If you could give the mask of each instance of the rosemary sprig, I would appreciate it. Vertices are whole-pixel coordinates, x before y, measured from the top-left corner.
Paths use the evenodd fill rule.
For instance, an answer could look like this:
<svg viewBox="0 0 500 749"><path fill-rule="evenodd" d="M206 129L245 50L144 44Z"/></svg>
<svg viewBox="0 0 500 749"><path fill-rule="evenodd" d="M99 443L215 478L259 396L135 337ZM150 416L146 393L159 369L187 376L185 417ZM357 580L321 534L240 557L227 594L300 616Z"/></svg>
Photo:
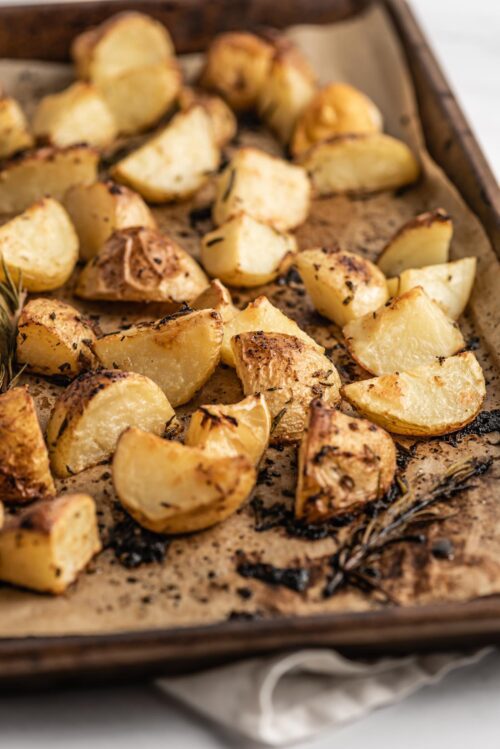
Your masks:
<svg viewBox="0 0 500 749"><path fill-rule="evenodd" d="M15 358L17 327L18 321L26 299L27 293L22 284L22 277L15 283L2 256L1 263L4 280L0 284L0 394L16 384L25 367L15 372Z"/></svg>

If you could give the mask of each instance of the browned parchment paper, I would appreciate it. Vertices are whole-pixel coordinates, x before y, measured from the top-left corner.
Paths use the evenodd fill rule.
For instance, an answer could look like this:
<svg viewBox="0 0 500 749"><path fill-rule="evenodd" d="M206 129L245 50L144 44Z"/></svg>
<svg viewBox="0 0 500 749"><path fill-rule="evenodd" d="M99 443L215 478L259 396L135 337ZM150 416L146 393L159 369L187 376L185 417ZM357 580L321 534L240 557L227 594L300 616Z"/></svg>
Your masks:
<svg viewBox="0 0 500 749"><path fill-rule="evenodd" d="M267 617L369 609L377 604L356 591L345 591L326 601L321 598L321 570L324 558L337 548L333 538L312 542L288 537L280 528L257 534L253 511L248 506L223 524L209 531L173 540L165 561L128 570L119 565L110 549L103 552L64 597L52 598L4 586L0 588L0 637L109 632L216 622L242 612ZM452 213L455 229L451 255L456 258L473 254L479 258L479 270L469 314L461 323L466 338L474 332L482 337L479 356L488 380L487 409L498 405L498 375L493 357L498 345L496 294L500 286L499 266L482 227L425 152L409 78L395 34L381 8L354 20L330 27L299 27L289 32L310 57L322 81L345 80L357 85L375 100L384 114L387 131L407 141L419 153L426 174L419 184L405 191L356 200L340 197L315 201L308 222L297 231L301 248L334 242L373 258L400 224L419 211L441 206ZM452 518L429 529L427 544L394 546L384 568L384 585L401 605L468 599L500 592L500 493L494 491L495 467L466 494L452 501L456 512ZM341 349L334 348L340 332L314 314L305 294L273 283L267 287L233 295L239 307L262 292L326 346L345 380L362 376L349 365ZM20 98L29 113L40 95L63 88L72 79L72 71L65 66L3 61L0 65L0 77L9 92ZM498 451L492 434L485 438L467 437L456 448L440 441L420 442L407 474L421 488L450 464L470 455L484 456ZM318 570L318 583L303 594L240 577L236 571L236 550L279 566L309 563ZM292 504L289 491L295 488L294 449L269 449L263 466L268 469L254 492L267 503L278 501ZM191 203L154 209L161 225L197 257L200 234L211 228L208 220L193 227L189 220L190 210L209 205L213 186L208 186ZM105 464L58 483L60 490L87 490L97 499L104 540L117 515L108 468ZM71 298L71 283L58 294L98 317L105 332L126 323L162 315L161 309L138 305L82 304ZM234 372L221 367L189 406L179 410L185 415L202 403L238 400L242 394ZM43 425L61 388L36 378L25 378L36 398ZM236 145L252 143L279 153L279 148L268 135L243 128ZM455 551L455 560L436 560L430 552L433 537L451 538ZM197 59L184 61L190 70L197 68Z"/></svg>

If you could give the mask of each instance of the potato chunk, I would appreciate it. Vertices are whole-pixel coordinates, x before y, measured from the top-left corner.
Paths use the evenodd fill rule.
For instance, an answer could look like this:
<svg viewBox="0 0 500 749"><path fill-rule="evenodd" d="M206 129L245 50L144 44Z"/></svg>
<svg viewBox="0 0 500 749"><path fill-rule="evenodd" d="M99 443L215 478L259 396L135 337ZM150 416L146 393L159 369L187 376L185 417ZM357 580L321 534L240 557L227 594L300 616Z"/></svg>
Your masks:
<svg viewBox="0 0 500 749"><path fill-rule="evenodd" d="M97 179L98 154L96 150L83 144L64 148L48 147L36 150L3 163L0 172L0 213L15 213L23 211L34 202L48 195L60 201L68 189L77 184L90 184Z"/></svg>
<svg viewBox="0 0 500 749"><path fill-rule="evenodd" d="M67 477L108 459L114 451L120 434L129 426L139 427L157 434L163 434L167 425L174 419L175 413L167 398L159 387L145 376L131 372L101 370L82 374L63 392L54 405L47 428L47 437L52 468L57 476Z"/></svg>
<svg viewBox="0 0 500 749"><path fill-rule="evenodd" d="M25 115L18 102L13 98L6 96L0 96L0 158L4 159L22 150L32 147L34 142L33 138L29 130Z"/></svg>
<svg viewBox="0 0 500 749"><path fill-rule="evenodd" d="M179 105L182 111L185 111L194 105L199 105L203 107L208 115L210 120L216 144L221 148L233 139L237 132L237 120L231 109L221 97L209 94L201 90L186 87L182 89L179 98Z"/></svg>
<svg viewBox="0 0 500 749"><path fill-rule="evenodd" d="M208 286L208 278L193 258L173 240L153 229L137 227L117 231L109 237L99 254L89 261L79 277L75 293L82 298L118 301L158 302L175 302L190 301Z"/></svg>
<svg viewBox="0 0 500 749"><path fill-rule="evenodd" d="M213 220L218 225L224 223L236 215L245 212L260 221L269 223L279 230L286 231L297 227L306 220L310 205L310 183L303 169L253 148L243 148L238 150L224 171L218 176L216 184L216 198L213 210Z"/></svg>
<svg viewBox="0 0 500 749"><path fill-rule="evenodd" d="M57 594L63 593L90 561L102 548L99 536L94 498L86 494L66 494L53 500L40 501L8 520L0 533L0 580L16 585L41 592Z"/></svg>
<svg viewBox="0 0 500 749"><path fill-rule="evenodd" d="M50 471L48 454L38 420L34 401L26 387L15 387L0 395L0 498L6 503L27 502L55 495L54 483Z"/></svg>
<svg viewBox="0 0 500 749"><path fill-rule="evenodd" d="M0 255L11 275L16 281L22 273L23 286L29 291L47 291L60 287L67 281L73 270L78 258L78 238L67 213L59 203L51 198L45 198L34 204L20 215L0 227ZM0 277L3 281L3 271L0 266Z"/></svg>
<svg viewBox="0 0 500 749"><path fill-rule="evenodd" d="M255 469L246 456L220 456L214 455L201 448L186 446L174 441L164 440L136 429L129 429L120 438L113 462L113 479L116 492L124 508L143 526L155 532L168 534L189 533L207 528L226 519L242 506L252 490L256 479Z"/></svg>
<svg viewBox="0 0 500 749"><path fill-rule="evenodd" d="M447 263L453 230L453 225L450 217L442 208L420 214L406 223L394 236L388 243L380 255L377 262L380 269L388 276L396 276L406 269L419 268L430 265Z"/></svg>
<svg viewBox="0 0 500 749"><path fill-rule="evenodd" d="M94 350L105 367L137 372L148 376L162 388L171 404L175 407L189 401L211 376L219 362L223 331L223 323L219 314L213 310L201 310L187 314L173 315L153 323L145 323L133 326L126 330L110 334L98 339L94 345Z"/></svg>
<svg viewBox="0 0 500 749"><path fill-rule="evenodd" d="M310 407L307 427L299 449L298 476L294 514L310 523L319 523L337 515L359 510L367 503L382 497L391 485L396 470L396 451L394 443L389 434L369 421L349 416L333 408L325 406L320 400L314 400Z"/></svg>
<svg viewBox="0 0 500 749"><path fill-rule="evenodd" d="M413 369L349 384L342 389L342 394L359 412L383 427L396 434L424 437L445 434L458 430L474 419L480 409L486 393L483 371L472 352L465 352L455 356L417 367Z"/></svg>
<svg viewBox="0 0 500 749"><path fill-rule="evenodd" d="M355 87L345 83L331 83L316 93L299 118L294 130L291 148L293 154L298 155L306 151L317 142L342 134L355 134L376 133L382 130L383 121L381 113L372 100Z"/></svg>
<svg viewBox="0 0 500 749"><path fill-rule="evenodd" d="M297 257L295 263L315 307L320 313L341 327L350 321L381 307L388 299L387 283L383 274L375 265L365 258L352 252L342 251L337 248L318 248L301 252Z"/></svg>
<svg viewBox="0 0 500 749"><path fill-rule="evenodd" d="M234 355L231 346L231 339L237 334L253 331L260 331L278 333L285 333L300 339L321 354L324 352L324 348L318 344L293 321L281 312L278 308L273 306L265 296L261 296L249 303L245 309L237 313L232 320L225 324L221 355L224 363L234 367L235 363Z"/></svg>
<svg viewBox="0 0 500 749"><path fill-rule="evenodd" d="M213 309L219 313L224 323L228 322L238 313L238 309L233 305L231 295L228 289L223 285L219 279L213 279L203 292L190 302L190 306L195 310L202 309Z"/></svg>
<svg viewBox="0 0 500 749"><path fill-rule="evenodd" d="M185 441L187 445L204 448L207 453L219 456L246 455L254 465L258 464L269 442L271 423L271 417L264 395L258 394L246 398L238 403L229 405L208 405L200 407L192 415Z"/></svg>
<svg viewBox="0 0 500 749"><path fill-rule="evenodd" d="M458 319L463 312L468 302L474 282L477 260L474 256L443 264L414 269L409 269L402 272L399 278L399 294L405 293L412 288L418 286L422 287L429 297L438 303L447 315L453 319Z"/></svg>
<svg viewBox="0 0 500 749"><path fill-rule="evenodd" d="M98 363L91 347L96 338L92 325L74 307L55 299L38 298L29 301L22 311L18 323L16 358L19 364L26 364L31 372L46 375L61 375L72 377L83 371L95 368Z"/></svg>
<svg viewBox="0 0 500 749"><path fill-rule="evenodd" d="M346 193L365 194L398 188L416 181L419 177L420 167L414 155L405 143L385 134L373 133L354 135L338 135L315 145L301 157L301 163L310 176L313 187L320 196L324 196L337 193Z"/></svg>
<svg viewBox="0 0 500 749"><path fill-rule="evenodd" d="M340 399L340 379L333 363L325 356L299 338L282 333L266 333L260 331L238 334L232 340L232 346L236 364L236 371L242 383L245 395L264 394L274 422L271 432L271 443L294 442L301 438L306 422L309 405L314 398L322 398L326 404L336 404Z"/></svg>
<svg viewBox="0 0 500 749"><path fill-rule="evenodd" d="M271 282L281 273L286 263L290 262L293 254L297 252L297 243L292 234L280 232L271 225L259 221L243 213L234 217L214 231L204 236L202 242L201 257L204 267L211 276L219 277L223 282L236 286L253 287Z"/></svg>
<svg viewBox="0 0 500 749"><path fill-rule="evenodd" d="M220 155L214 136L209 117L202 106L193 106L190 110L177 114L166 127L144 145L117 163L111 171L114 178L138 191L143 197L152 202L157 203L180 200L190 197L206 182L210 175L218 166Z"/></svg>
<svg viewBox="0 0 500 749"><path fill-rule="evenodd" d="M150 210L140 195L125 187L117 184L110 180L106 180L87 185L76 185L68 190L64 197L64 206L68 212L78 234L80 246L80 257L85 260L89 260L97 254L114 231L131 227L139 227L156 228L156 222Z"/></svg>

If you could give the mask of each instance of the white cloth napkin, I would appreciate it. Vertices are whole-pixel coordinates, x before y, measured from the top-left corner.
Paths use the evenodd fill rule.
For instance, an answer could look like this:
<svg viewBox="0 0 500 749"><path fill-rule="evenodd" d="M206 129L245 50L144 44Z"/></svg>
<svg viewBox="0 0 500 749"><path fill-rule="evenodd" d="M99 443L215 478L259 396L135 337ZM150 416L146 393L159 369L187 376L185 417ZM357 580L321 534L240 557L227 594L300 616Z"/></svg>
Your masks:
<svg viewBox="0 0 500 749"><path fill-rule="evenodd" d="M452 670L478 661L493 648L485 648L469 654L433 654L395 658L385 658L371 662L351 661L331 650L303 650L291 654L253 659L206 671L192 676L162 679L157 683L161 689L207 717L253 740L269 746L285 746L314 737L328 729L333 729L360 718L376 709L402 700L423 686L436 683Z"/></svg>

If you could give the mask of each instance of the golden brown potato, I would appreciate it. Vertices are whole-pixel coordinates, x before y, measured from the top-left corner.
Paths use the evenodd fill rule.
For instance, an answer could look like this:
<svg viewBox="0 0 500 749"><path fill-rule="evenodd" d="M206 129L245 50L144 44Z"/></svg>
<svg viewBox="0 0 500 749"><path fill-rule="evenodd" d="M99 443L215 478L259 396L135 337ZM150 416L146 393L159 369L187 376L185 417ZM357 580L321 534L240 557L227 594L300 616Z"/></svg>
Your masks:
<svg viewBox="0 0 500 749"><path fill-rule="evenodd" d="M246 455L254 465L258 464L269 442L271 426L271 416L265 399L262 394L250 396L235 404L227 405L208 405L200 407L192 414L185 442L189 446L204 448L205 452L219 456Z"/></svg>
<svg viewBox="0 0 500 749"><path fill-rule="evenodd" d="M280 232L271 225L257 220L242 212L202 238L201 259L206 271L212 276L220 278L223 282L234 286L251 287L262 285L273 281L290 263L297 250L297 243L294 236L288 233Z"/></svg>
<svg viewBox="0 0 500 749"><path fill-rule="evenodd" d="M0 227L0 255L13 279L17 281L22 274L22 285L29 291L48 291L62 286L70 277L78 258L78 238L68 215L61 204L51 198L45 198L34 204L21 214ZM4 280L4 270L0 265L0 279Z"/></svg>
<svg viewBox="0 0 500 749"><path fill-rule="evenodd" d="M420 167L414 155L405 143L385 134L379 133L372 134L342 135L332 137L315 145L301 157L300 162L309 175L316 193L321 196L325 196L337 193L346 193L363 194L395 189L416 182L420 173Z"/></svg>
<svg viewBox="0 0 500 749"><path fill-rule="evenodd" d="M29 371L44 375L60 375L72 377L83 371L96 368L98 361L90 347L96 338L92 325L73 307L56 299L38 298L28 302L21 312L18 322L16 357L19 364L26 364Z"/></svg>
<svg viewBox="0 0 500 749"><path fill-rule="evenodd" d="M352 321L345 326L343 330L349 352L362 367L371 373L379 375L409 369L432 362L437 358L450 356L456 353L466 345L458 326L450 320L438 305L428 297L421 287L417 287L391 300L389 304L374 312Z"/></svg>
<svg viewBox="0 0 500 749"><path fill-rule="evenodd" d="M0 502L0 530L2 529L4 524L5 518L4 506L2 502Z"/></svg>
<svg viewBox="0 0 500 749"><path fill-rule="evenodd" d="M417 286L422 287L429 297L438 303L445 313L454 320L459 318L467 305L474 282L477 260L474 256L452 262L413 269L408 269L402 272L398 280L398 291L400 295Z"/></svg>
<svg viewBox="0 0 500 749"><path fill-rule="evenodd" d="M221 148L233 139L237 131L237 120L231 109L221 97L209 94L201 90L186 87L181 90L179 97L179 105L182 111L185 111L194 105L199 105L204 108L210 119L216 144Z"/></svg>
<svg viewBox="0 0 500 749"><path fill-rule="evenodd" d="M447 263L449 251L453 230L453 224L449 215L442 208L420 214L406 223L399 229L380 254L377 263L380 269L388 276L396 276L406 269L419 268L430 265Z"/></svg>
<svg viewBox="0 0 500 749"><path fill-rule="evenodd" d="M113 176L117 181L129 185L149 201L156 203L180 200L190 197L206 182L219 163L220 153L215 141L209 117L202 106L194 106L187 111L178 113L166 127L141 147L117 163L111 170Z"/></svg>
<svg viewBox="0 0 500 749"><path fill-rule="evenodd" d="M387 278L386 280L389 297L392 298L399 295L399 277L395 277L393 278Z"/></svg>
<svg viewBox="0 0 500 749"><path fill-rule="evenodd" d="M52 500L38 502L8 520L0 533L0 580L40 592L59 594L64 592L102 547L99 537L94 499L86 494L66 494Z"/></svg>
<svg viewBox="0 0 500 749"><path fill-rule="evenodd" d="M483 371L472 352L465 352L455 356L437 361L408 370L349 384L343 387L342 394L360 413L393 433L412 436L432 436L454 432L473 420L480 410L486 392Z"/></svg>
<svg viewBox="0 0 500 749"><path fill-rule="evenodd" d="M108 239L99 254L90 260L80 275L75 291L76 295L87 299L147 302L153 301L164 302L175 302L190 301L208 286L208 279L196 261L171 238L153 229L137 227L114 232Z"/></svg>
<svg viewBox="0 0 500 749"><path fill-rule="evenodd" d="M0 172L0 213L15 213L23 211L34 202L48 195L60 201L71 186L78 184L89 184L97 180L98 153L95 149L84 145L76 145L63 148L45 147L17 157L3 163Z"/></svg>
<svg viewBox="0 0 500 749"><path fill-rule="evenodd" d="M394 443L389 434L369 421L349 416L333 408L326 406L319 400L311 402L307 426L300 446L298 465L298 479L295 504L295 515L309 523L319 523L341 514L355 512L371 501L381 498L392 484L396 467L396 451Z"/></svg>
<svg viewBox="0 0 500 749"><path fill-rule="evenodd" d="M326 404L336 404L340 399L340 379L333 363L325 356L299 338L282 333L266 333L260 331L238 334L232 340L232 347L238 376L242 383L245 395L264 394L274 423L271 432L271 443L294 442L301 438L306 422L309 405L314 398L322 398Z"/></svg>
<svg viewBox="0 0 500 749"><path fill-rule="evenodd" d="M167 425L175 418L175 412L163 392L153 381L142 375L131 372L100 370L82 374L60 395L54 405L47 428L47 438L52 468L58 477L67 477L108 459L115 449L118 438L125 429L132 426L163 435Z"/></svg>
<svg viewBox="0 0 500 749"><path fill-rule="evenodd" d="M0 158L5 159L22 150L32 147L34 142L33 138L29 130L25 115L18 102L13 98L0 94Z"/></svg>
<svg viewBox="0 0 500 749"><path fill-rule="evenodd" d="M144 374L158 384L165 393L170 403L175 407L189 401L211 376L219 362L223 331L223 323L219 313L208 309L185 314L175 314L153 323L144 323L133 326L126 330L110 334L98 339L94 345L94 351L104 366Z"/></svg>
<svg viewBox="0 0 500 749"><path fill-rule="evenodd" d="M297 227L306 220L310 205L310 183L304 170L285 161L254 148L240 148L226 168L218 177L216 183L216 198L213 209L213 220L219 226L242 212L246 213L260 221L269 223L279 230L286 231Z"/></svg>
<svg viewBox="0 0 500 749"><path fill-rule="evenodd" d="M228 289L223 285L219 279L213 279L203 292L190 302L190 306L195 310L202 309L213 309L219 313L224 323L229 322L238 313L238 309L233 305L231 295Z"/></svg>
<svg viewBox="0 0 500 749"><path fill-rule="evenodd" d="M252 490L256 479L255 469L248 458L242 455L234 456L220 456L214 455L201 448L186 446L174 441L164 440L136 429L129 429L120 438L113 461L113 480L116 492L124 508L143 526L155 532L169 534L189 533L207 528L226 519L242 506Z"/></svg>
<svg viewBox="0 0 500 749"><path fill-rule="evenodd" d="M48 454L38 420L34 401L26 387L15 387L0 395L0 496L5 503L27 502L55 495L54 483L50 471Z"/></svg>
<svg viewBox="0 0 500 749"><path fill-rule="evenodd" d="M350 321L381 307L388 299L387 283L383 274L373 263L357 254L335 248L326 247L307 250L298 254L294 262L298 269L307 290L317 311L341 327Z"/></svg>
<svg viewBox="0 0 500 749"><path fill-rule="evenodd" d="M87 185L77 185L69 189L64 197L64 205L74 225L78 235L80 247L80 257L85 260L90 260L102 249L106 241L114 231L131 227L141 227L156 228L156 222L150 210L140 195L125 187L117 184L110 180L106 180Z"/></svg>

